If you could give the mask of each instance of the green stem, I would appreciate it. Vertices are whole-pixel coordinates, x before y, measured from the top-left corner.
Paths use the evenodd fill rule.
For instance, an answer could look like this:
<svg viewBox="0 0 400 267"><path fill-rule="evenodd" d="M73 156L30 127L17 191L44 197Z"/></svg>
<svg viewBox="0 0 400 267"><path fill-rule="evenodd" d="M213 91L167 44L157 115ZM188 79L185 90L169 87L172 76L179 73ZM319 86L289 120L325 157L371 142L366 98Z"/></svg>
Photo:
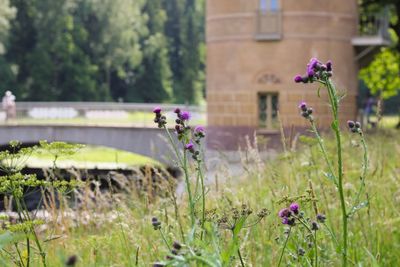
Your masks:
<svg viewBox="0 0 400 267"><path fill-rule="evenodd" d="M33 222L31 218L30 217L26 204L23 199L21 200L20 198L16 198L17 207L24 216L25 220L31 223L30 225L30 231L33 236L37 247L38 247L39 253L41 257L42 263L44 267L47 267L46 260L46 254L41 245L38 237L34 228L34 226L32 223Z"/></svg>
<svg viewBox="0 0 400 267"><path fill-rule="evenodd" d="M180 154L172 137L168 128L164 125L164 128L166 132L170 143L173 148L178 161L179 161L180 166L181 166L182 168L183 164Z"/></svg>
<svg viewBox="0 0 400 267"><path fill-rule="evenodd" d="M320 149L327 164L330 172L334 179L334 182L337 186L337 179L331 162L328 157L328 154L326 149L322 138L319 133L313 120L310 121L312 129L316 136Z"/></svg>
<svg viewBox="0 0 400 267"><path fill-rule="evenodd" d="M167 241L163 232L161 228L159 230L163 240L169 251L170 249L171 251L171 249Z"/></svg>
<svg viewBox="0 0 400 267"><path fill-rule="evenodd" d="M191 221L192 226L194 226L195 222L194 207L193 199L190 184L190 180L188 171L186 151L184 149L183 155L183 159L182 159L175 143L170 133L168 128L164 125L164 128L167 133L168 138L173 148L181 168L183 169L185 178L186 189L188 194L189 200L189 206Z"/></svg>
<svg viewBox="0 0 400 267"><path fill-rule="evenodd" d="M195 222L194 205L193 200L190 183L190 179L189 176L187 162L188 164L187 158L187 154L186 150L184 150L183 155L183 169L185 177L186 188L188 193L189 201L189 208L190 212L191 222L192 228L195 224Z"/></svg>
<svg viewBox="0 0 400 267"><path fill-rule="evenodd" d="M315 258L315 267L318 267L318 254L317 239L317 230L314 230L314 242Z"/></svg>
<svg viewBox="0 0 400 267"><path fill-rule="evenodd" d="M204 176L201 167L201 161L198 161L198 171L200 179L201 184L202 202L202 219L201 226L204 230L205 214L205 193L204 180Z"/></svg>
<svg viewBox="0 0 400 267"><path fill-rule="evenodd" d="M322 224L326 227L326 228L328 232L331 236L335 243L338 248L340 245L336 237L336 235L329 226L325 223Z"/></svg>
<svg viewBox="0 0 400 267"><path fill-rule="evenodd" d="M26 239L27 253L27 261L26 266L29 267L30 265L30 256L31 252L30 245L30 239L28 238Z"/></svg>
<svg viewBox="0 0 400 267"><path fill-rule="evenodd" d="M15 242L14 245L15 247L20 260L20 265L23 267L25 267L23 258L21 254L17 244Z"/></svg>
<svg viewBox="0 0 400 267"><path fill-rule="evenodd" d="M361 133L361 141L363 148L364 153L363 154L362 173L360 179L361 177L361 183L354 202L353 207L354 209L358 204L359 206L359 203L362 192L365 187L365 180L369 163L367 146L363 133Z"/></svg>
<svg viewBox="0 0 400 267"><path fill-rule="evenodd" d="M347 266L347 257L348 235L348 220L345 200L343 186L343 172L342 149L341 138L339 121L338 112L338 100L335 89L329 78L326 78L325 83L327 87L332 111L333 113L333 126L332 128L335 134L337 147L337 154L338 158L337 161L338 169L337 173L338 177L338 188L340 199L341 209L342 213L343 241L342 239L343 244L342 251L342 266L345 267Z"/></svg>
<svg viewBox="0 0 400 267"><path fill-rule="evenodd" d="M238 248L237 251L240 261L242 267L246 267L245 266L240 250L240 248Z"/></svg>
<svg viewBox="0 0 400 267"><path fill-rule="evenodd" d="M279 261L278 263L278 267L279 267L282 261L285 250L289 239L291 232L291 228L293 227L290 227L289 229L289 233L288 231L287 237L285 241L284 246L280 255Z"/></svg>

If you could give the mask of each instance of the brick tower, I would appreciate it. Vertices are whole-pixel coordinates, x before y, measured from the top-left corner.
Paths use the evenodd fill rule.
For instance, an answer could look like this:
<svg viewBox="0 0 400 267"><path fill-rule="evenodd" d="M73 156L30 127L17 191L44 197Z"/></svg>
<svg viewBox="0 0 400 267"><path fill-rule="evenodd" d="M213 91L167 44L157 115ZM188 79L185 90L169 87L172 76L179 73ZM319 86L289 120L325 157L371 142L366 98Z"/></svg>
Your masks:
<svg viewBox="0 0 400 267"><path fill-rule="evenodd" d="M235 149L245 135L260 135L275 136L279 135L279 127L278 112L284 128L299 127L307 127L306 122L299 116L298 103L303 100L313 107L320 126L325 127L331 122L326 101L319 100L317 94L318 84L304 85L294 84L293 77L297 74L303 74L310 57L316 57L323 61L332 60L334 68L334 80L338 88L347 94L341 105L341 115L343 119L354 119L357 111L356 102L358 87L357 77L361 53L373 44L369 41L357 39L359 22L357 0L338 0L332 1L316 0L207 0L207 90L209 146L213 148ZM321 89L321 97L326 100L326 94Z"/></svg>

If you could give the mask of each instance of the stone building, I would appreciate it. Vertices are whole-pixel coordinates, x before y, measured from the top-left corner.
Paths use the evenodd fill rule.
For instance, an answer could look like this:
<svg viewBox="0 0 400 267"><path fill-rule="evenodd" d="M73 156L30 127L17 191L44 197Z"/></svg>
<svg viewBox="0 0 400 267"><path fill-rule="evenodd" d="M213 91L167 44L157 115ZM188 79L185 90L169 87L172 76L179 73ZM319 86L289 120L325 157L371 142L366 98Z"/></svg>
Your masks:
<svg viewBox="0 0 400 267"><path fill-rule="evenodd" d="M286 129L306 127L306 122L299 116L298 103L303 100L313 107L320 126L325 128L330 122L327 103L317 98L317 84L303 85L295 84L292 78L297 74L303 74L310 57L316 57L323 61L332 60L334 65L334 80L339 89L346 93L340 111L343 119L355 119L357 111L356 100L358 89L358 70L361 64L365 64L377 48L388 43L387 26L387 19L380 17L369 20L371 31L360 35L359 30L358 4L356 0L215 0L207 0L206 34L207 38L207 91L209 146L224 149L235 149L244 135L256 135L279 136L280 124ZM321 98L326 99L326 94L321 89Z"/></svg>

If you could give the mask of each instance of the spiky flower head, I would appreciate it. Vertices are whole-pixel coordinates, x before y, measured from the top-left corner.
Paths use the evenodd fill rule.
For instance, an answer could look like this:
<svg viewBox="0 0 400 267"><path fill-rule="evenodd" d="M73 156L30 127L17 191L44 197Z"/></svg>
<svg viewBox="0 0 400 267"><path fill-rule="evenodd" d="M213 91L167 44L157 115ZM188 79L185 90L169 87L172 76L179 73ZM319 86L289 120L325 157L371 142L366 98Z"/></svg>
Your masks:
<svg viewBox="0 0 400 267"><path fill-rule="evenodd" d="M153 110L153 113L157 114L161 113L161 108L157 106L157 108L156 106Z"/></svg>

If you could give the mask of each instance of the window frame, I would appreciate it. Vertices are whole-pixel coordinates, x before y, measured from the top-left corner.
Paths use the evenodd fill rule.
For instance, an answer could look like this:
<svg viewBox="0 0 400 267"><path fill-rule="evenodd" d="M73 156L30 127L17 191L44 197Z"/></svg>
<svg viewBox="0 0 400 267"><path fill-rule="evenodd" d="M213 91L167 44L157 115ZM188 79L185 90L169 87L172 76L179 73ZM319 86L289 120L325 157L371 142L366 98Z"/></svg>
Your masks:
<svg viewBox="0 0 400 267"><path fill-rule="evenodd" d="M275 130L279 127L275 126L274 125L274 121L278 121L279 105L279 92L258 92L257 97L258 113L257 111L258 119L258 127L259 129L270 130ZM261 117L262 115L262 111L260 107L261 103L260 102L262 97L265 97L265 109L266 117L264 122L262 122ZM274 103L273 98L276 97L276 102L275 104L276 106L274 110Z"/></svg>

